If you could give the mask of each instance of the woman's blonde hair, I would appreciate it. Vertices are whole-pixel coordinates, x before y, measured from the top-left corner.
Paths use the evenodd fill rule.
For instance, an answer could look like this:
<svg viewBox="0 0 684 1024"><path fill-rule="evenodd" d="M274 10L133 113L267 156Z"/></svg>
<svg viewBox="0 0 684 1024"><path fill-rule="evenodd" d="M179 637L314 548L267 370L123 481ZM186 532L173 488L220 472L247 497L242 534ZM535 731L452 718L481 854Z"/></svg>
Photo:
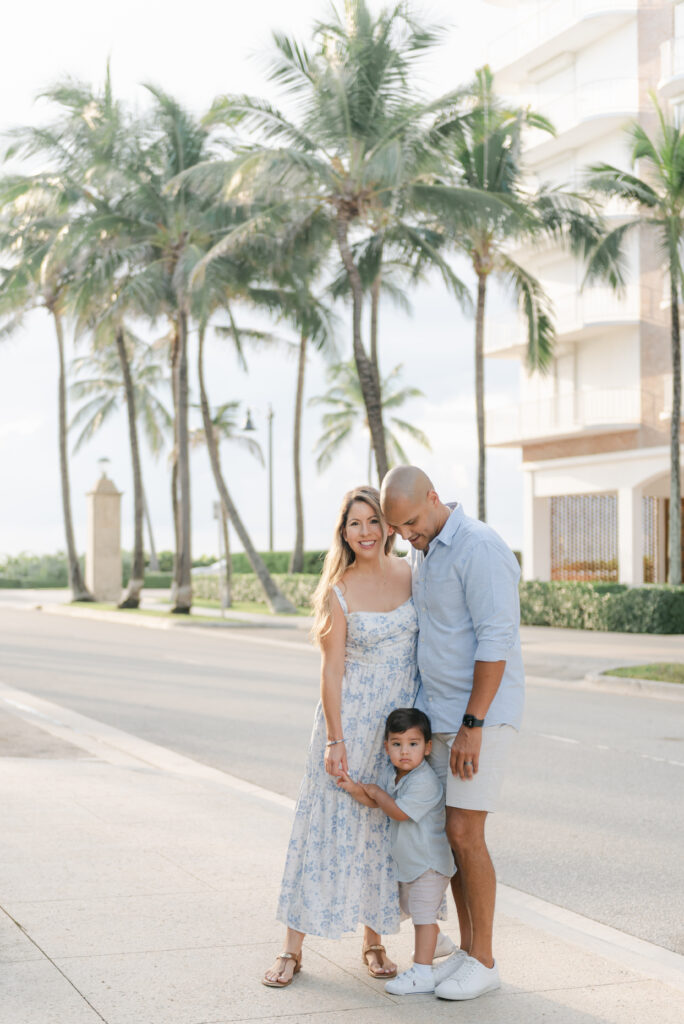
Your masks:
<svg viewBox="0 0 684 1024"><path fill-rule="evenodd" d="M323 638L329 633L332 626L332 608L331 604L332 588L342 578L348 567L355 562L355 555L343 535L351 506L358 501L364 502L377 514L385 530L386 525L382 514L379 491L371 486L363 485L348 491L344 496L337 519L332 543L325 557L320 580L313 595L314 623L311 633L312 640L318 647ZM386 537L384 551L386 555L390 555L396 537L392 534Z"/></svg>

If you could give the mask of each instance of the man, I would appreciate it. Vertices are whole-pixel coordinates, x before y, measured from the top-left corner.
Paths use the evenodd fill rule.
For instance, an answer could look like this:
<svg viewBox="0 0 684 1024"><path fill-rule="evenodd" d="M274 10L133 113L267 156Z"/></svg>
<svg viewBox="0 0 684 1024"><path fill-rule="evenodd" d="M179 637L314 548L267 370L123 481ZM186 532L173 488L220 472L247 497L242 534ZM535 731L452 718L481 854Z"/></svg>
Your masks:
<svg viewBox="0 0 684 1024"><path fill-rule="evenodd" d="M382 482L381 501L386 520L412 547L413 597L419 620L418 664L421 682L415 705L429 714L433 731L433 752L429 760L444 784L446 796L446 829L458 869L451 882L461 933L461 950L435 970L436 994L443 999L471 999L500 986L499 973L491 951L496 882L494 870L485 841L486 814L495 809L512 740L520 726L524 699L524 677L519 635L518 563L509 548L490 526L466 516L461 505L444 505L424 471L412 466L399 466L390 471Z"/></svg>

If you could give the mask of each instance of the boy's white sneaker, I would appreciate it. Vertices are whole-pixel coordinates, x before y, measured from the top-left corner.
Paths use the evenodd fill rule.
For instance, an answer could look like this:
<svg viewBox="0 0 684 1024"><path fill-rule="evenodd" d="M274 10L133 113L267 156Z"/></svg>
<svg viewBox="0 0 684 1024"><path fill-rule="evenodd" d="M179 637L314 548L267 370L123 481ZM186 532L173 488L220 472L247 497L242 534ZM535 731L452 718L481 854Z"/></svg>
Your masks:
<svg viewBox="0 0 684 1024"><path fill-rule="evenodd" d="M440 931L439 934L433 959L449 956L457 951L458 948L454 942L444 933ZM415 949L412 954L412 959L415 959Z"/></svg>
<svg viewBox="0 0 684 1024"><path fill-rule="evenodd" d="M419 975L414 966L408 970L401 973L394 978L387 981L385 985L385 991L390 994L399 995L426 993L432 993L436 989L431 970L429 978Z"/></svg>
<svg viewBox="0 0 684 1024"><path fill-rule="evenodd" d="M500 977L496 963L490 968L485 967L482 963L473 957L467 956L460 967L447 979L436 985L435 995L440 998L450 1000L465 1000L472 999L500 987Z"/></svg>
<svg viewBox="0 0 684 1024"><path fill-rule="evenodd" d="M457 951L446 960L439 964L433 967L435 986L440 984L456 973L468 958L468 955L465 950L457 949Z"/></svg>

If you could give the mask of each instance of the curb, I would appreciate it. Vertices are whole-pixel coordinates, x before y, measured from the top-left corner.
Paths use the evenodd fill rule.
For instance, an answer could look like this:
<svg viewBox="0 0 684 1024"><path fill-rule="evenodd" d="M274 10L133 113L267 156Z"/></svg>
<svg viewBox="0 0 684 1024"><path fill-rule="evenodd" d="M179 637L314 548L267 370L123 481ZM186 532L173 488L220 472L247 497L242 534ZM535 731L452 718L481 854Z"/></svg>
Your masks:
<svg viewBox="0 0 684 1024"><path fill-rule="evenodd" d="M538 686L556 689L601 692L623 696L646 697L677 702L684 702L684 686L680 684L607 676L597 673L589 673L583 679L571 680L563 680L526 674L526 683L530 686Z"/></svg>
<svg viewBox="0 0 684 1024"><path fill-rule="evenodd" d="M627 678L605 674L590 673L585 678L584 683L589 687L599 690L645 696L676 701L684 701L684 685L682 684L636 678Z"/></svg>
<svg viewBox="0 0 684 1024"><path fill-rule="evenodd" d="M41 611L50 614L55 614L155 629L229 629L249 626L263 628L283 628L301 631L310 629L309 618L301 617L297 623L288 618L274 618L243 612L221 618L217 616L215 621L199 620L191 615L168 618L140 616L113 611L90 609L85 605L81 606L63 605L32 605L26 604L13 610Z"/></svg>

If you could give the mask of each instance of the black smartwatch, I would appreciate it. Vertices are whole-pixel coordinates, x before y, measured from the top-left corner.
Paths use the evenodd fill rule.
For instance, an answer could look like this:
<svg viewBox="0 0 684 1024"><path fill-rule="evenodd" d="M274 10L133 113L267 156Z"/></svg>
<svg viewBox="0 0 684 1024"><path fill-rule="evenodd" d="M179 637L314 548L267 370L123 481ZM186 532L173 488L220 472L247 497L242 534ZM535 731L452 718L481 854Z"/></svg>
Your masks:
<svg viewBox="0 0 684 1024"><path fill-rule="evenodd" d="M483 727L484 723L484 719L479 719L470 714L465 713L463 717L462 724L468 728Z"/></svg>

